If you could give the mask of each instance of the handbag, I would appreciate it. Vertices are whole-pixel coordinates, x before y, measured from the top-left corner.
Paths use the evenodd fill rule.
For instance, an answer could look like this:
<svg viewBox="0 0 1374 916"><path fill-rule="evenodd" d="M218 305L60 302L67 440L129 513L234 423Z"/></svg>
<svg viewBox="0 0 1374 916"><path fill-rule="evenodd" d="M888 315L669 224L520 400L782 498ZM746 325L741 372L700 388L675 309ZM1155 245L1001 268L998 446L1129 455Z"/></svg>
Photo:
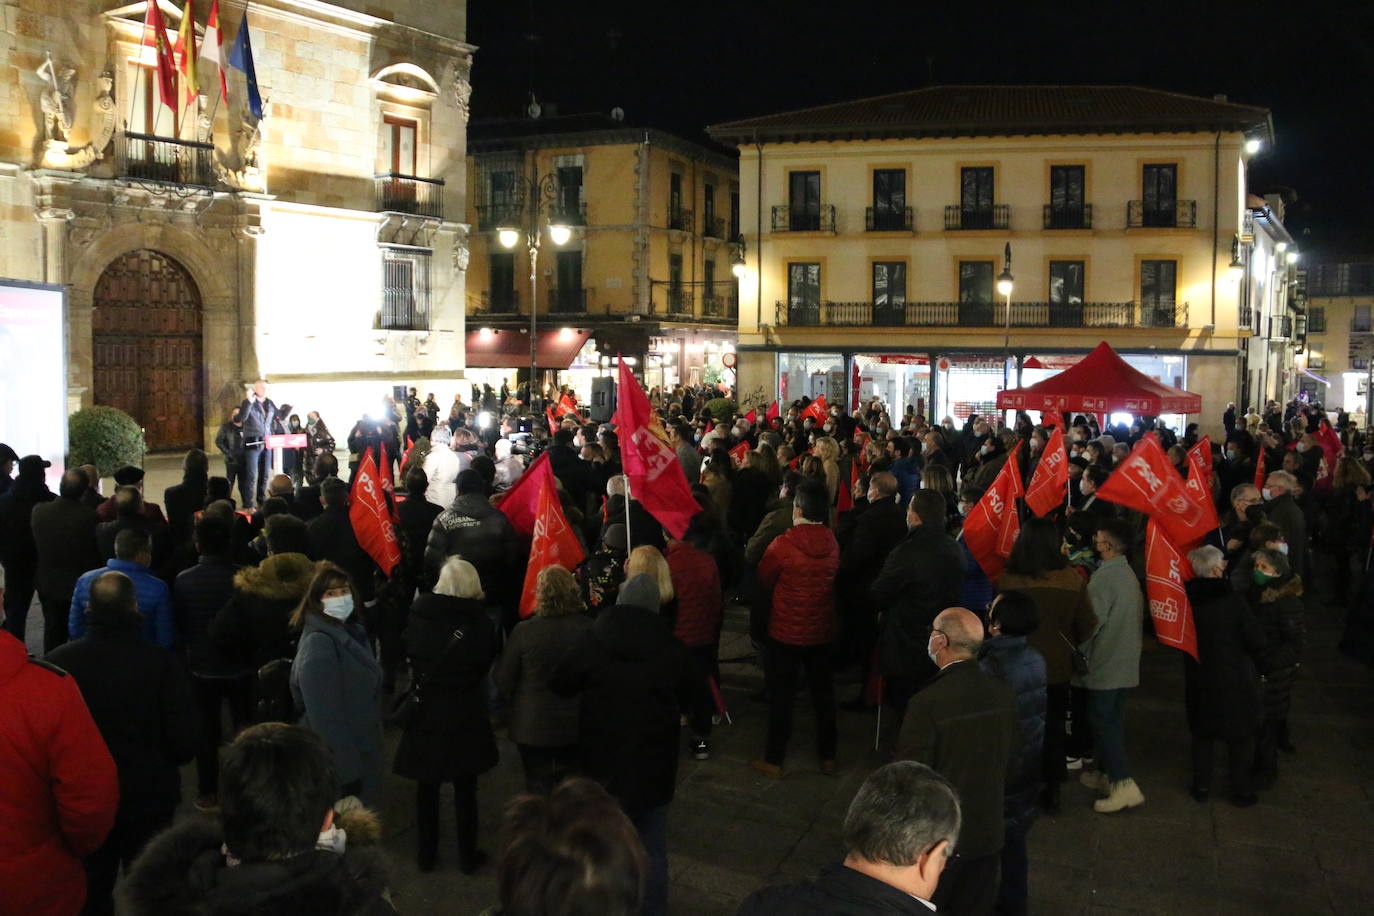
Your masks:
<svg viewBox="0 0 1374 916"><path fill-rule="evenodd" d="M387 723L406 731L413 726L419 715L422 702L423 677L417 674L413 677L409 688L395 699L386 718ZM445 661L451 649L461 641L465 634L463 628L457 628L453 633L433 665L437 669Z"/></svg>
<svg viewBox="0 0 1374 916"><path fill-rule="evenodd" d="M1061 637L1070 648L1070 654L1071 666L1075 675L1080 678L1086 676L1089 672L1090 667L1088 657L1070 641L1062 632L1058 632Z"/></svg>

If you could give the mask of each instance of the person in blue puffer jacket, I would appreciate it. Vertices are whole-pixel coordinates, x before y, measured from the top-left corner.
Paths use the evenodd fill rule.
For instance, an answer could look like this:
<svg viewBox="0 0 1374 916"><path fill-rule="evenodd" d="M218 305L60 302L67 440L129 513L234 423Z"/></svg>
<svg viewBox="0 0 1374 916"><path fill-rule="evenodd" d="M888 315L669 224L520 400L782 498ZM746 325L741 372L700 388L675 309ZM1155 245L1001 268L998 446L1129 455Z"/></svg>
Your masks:
<svg viewBox="0 0 1374 916"><path fill-rule="evenodd" d="M1005 834L997 912L1008 914L1028 913L1028 877L1027 834L1036 817L1042 776L1040 763L1045 732L1047 671L1044 658L1039 651L1027 644L1027 637L1038 626L1038 611L1034 599L1024 591L1008 590L997 596L990 606L987 622L989 637L984 643L980 657L981 669L1003 681L1012 691L1016 700L1021 740L1021 765L1016 775L1007 783L1004 799Z"/></svg>

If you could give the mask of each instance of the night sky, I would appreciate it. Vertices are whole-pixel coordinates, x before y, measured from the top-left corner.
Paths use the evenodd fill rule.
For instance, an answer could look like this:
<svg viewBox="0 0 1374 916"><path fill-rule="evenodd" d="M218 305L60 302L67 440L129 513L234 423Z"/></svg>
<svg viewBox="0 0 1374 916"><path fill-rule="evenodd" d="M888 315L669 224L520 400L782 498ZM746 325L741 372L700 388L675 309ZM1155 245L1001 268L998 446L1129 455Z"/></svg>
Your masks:
<svg viewBox="0 0 1374 916"><path fill-rule="evenodd" d="M474 74L473 118L508 117L524 112L531 92L562 114L605 112L620 105L630 125L662 127L702 141L706 124L939 84L1119 83L1140 85L1264 106L1272 110L1278 144L1252 162L1252 191L1292 190L1287 225L1304 248L1315 257L1374 252L1374 182L1367 173L1374 130L1374 3L1295 2L1281 5L1155 2L1023 2L993 15L993 4L956 0L899 3L749 2L626 3L621 0L469 0L468 40L479 47Z"/></svg>

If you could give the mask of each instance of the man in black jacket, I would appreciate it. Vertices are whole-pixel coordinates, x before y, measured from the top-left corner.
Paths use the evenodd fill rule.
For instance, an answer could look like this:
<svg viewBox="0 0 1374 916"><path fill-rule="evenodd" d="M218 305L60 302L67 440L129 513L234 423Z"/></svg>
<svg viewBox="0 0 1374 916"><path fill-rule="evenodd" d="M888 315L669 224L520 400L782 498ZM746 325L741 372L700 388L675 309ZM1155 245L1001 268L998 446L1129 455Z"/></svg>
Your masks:
<svg viewBox="0 0 1374 916"><path fill-rule="evenodd" d="M222 707L227 699L235 731L250 722L251 681L238 666L231 663L220 654L210 636L217 613L234 598L234 579L239 567L231 560L232 542L232 525L217 513L207 511L195 524L194 545L198 555L197 564L177 575L172 591L176 628L181 637L191 678L191 688L201 720L201 742L196 755L198 782L198 807L207 808L214 804L218 779L218 749L221 737Z"/></svg>
<svg viewBox="0 0 1374 916"><path fill-rule="evenodd" d="M115 540L120 531L130 528L146 531L151 539L153 551L152 569L160 572L169 554L168 526L164 523L150 521L147 516L141 491L131 484L118 487L114 496L116 515L115 520L99 524L96 529L97 546L103 559L108 560L115 557Z"/></svg>
<svg viewBox="0 0 1374 916"><path fill-rule="evenodd" d="M189 541L195 513L205 507L208 482L208 457L204 451L197 448L188 451L183 460L183 477L181 483L168 487L164 492L164 505L173 544L179 545Z"/></svg>
<svg viewBox="0 0 1374 916"><path fill-rule="evenodd" d="M104 565L96 544L97 517L93 509L81 503L88 486L87 474L78 468L64 472L59 485L59 498L33 507L31 524L37 555L36 584L44 616L44 652L49 652L67 641L67 618L76 581L83 573Z"/></svg>
<svg viewBox="0 0 1374 916"><path fill-rule="evenodd" d="M842 863L828 867L813 881L797 885L764 888L745 899L738 916L870 916L876 914L927 916L936 910L932 899L960 832L960 803L952 784L928 766L912 761L897 761L878 769L865 780L849 807L842 830L847 855Z"/></svg>
<svg viewBox="0 0 1374 916"><path fill-rule="evenodd" d="M567 650L549 683L554 692L566 697L580 695L579 744L582 773L602 783L619 802L639 832L650 861L645 894L645 913L667 913L667 813L673 795L681 750L679 716L696 688L694 667L686 648L674 637L666 620L658 614L659 594L657 583L642 573L627 580L620 589L617 606L603 610L589 630Z"/></svg>
<svg viewBox="0 0 1374 916"><path fill-rule="evenodd" d="M867 671L876 637L878 607L867 594L867 585L878 577L889 553L907 534L907 509L898 502L897 479L890 472L877 472L870 479L867 494L868 504L853 529L852 537L842 546L836 583L839 606L847 641L845 657L850 661L858 660ZM853 702L845 704L846 708L863 708L862 695Z"/></svg>
<svg viewBox="0 0 1374 916"><path fill-rule="evenodd" d="M241 499L246 496L243 474L244 456L243 433L243 419L239 408L235 406L232 410L229 420L222 424L216 434L215 443L217 449L221 452L225 467L225 476L229 483L231 491L237 479L239 482Z"/></svg>
<svg viewBox="0 0 1374 916"><path fill-rule="evenodd" d="M46 659L74 676L116 764L121 788L116 822L104 845L86 860L88 898L85 913L113 914L113 888L122 863L127 868L152 836L171 822L180 794L178 766L191 760L196 747L197 723L186 674L172 653L145 639L133 582L120 572L109 572L97 577L91 588L85 637L55 649Z"/></svg>
<svg viewBox="0 0 1374 916"><path fill-rule="evenodd" d="M434 582L444 561L451 556L460 555L476 568L488 597L506 610L510 610L523 580L523 572L517 573L520 558L517 535L507 516L489 503L485 479L476 471L470 468L458 474L456 486L458 496L452 505L436 517L430 530L423 557L424 573L428 582Z"/></svg>
<svg viewBox="0 0 1374 916"><path fill-rule="evenodd" d="M270 452L266 448L266 437L279 431L279 426L285 414L289 413L290 405L284 405L280 408L267 397L267 383L260 378L254 384L250 396L244 399L239 408L239 416L242 421L243 462L240 489L244 509L253 509L263 501L268 476L271 466Z"/></svg>
<svg viewBox="0 0 1374 916"><path fill-rule="evenodd" d="M376 565L358 542L350 519L348 486L336 478L331 478L321 483L323 513L307 524L310 540L312 559L327 560L337 565L350 575L364 600L369 602L373 596L372 575Z"/></svg>
<svg viewBox="0 0 1374 916"><path fill-rule="evenodd" d="M1302 578L1305 567L1306 535L1306 522L1302 511L1294 497L1298 482L1293 475L1285 471L1275 471L1266 476L1263 494L1265 499L1264 512L1268 520L1280 528L1288 546L1288 561L1295 575Z"/></svg>
<svg viewBox="0 0 1374 916"><path fill-rule="evenodd" d="M4 494L0 496L0 560L3 564L5 576L4 604L5 612L5 626L20 642L24 643L27 618L36 588L37 551L31 524L32 509L39 504L52 501L55 497L46 486L44 472L50 463L36 454L20 458L18 475Z"/></svg>
<svg viewBox="0 0 1374 916"><path fill-rule="evenodd" d="M926 764L950 781L959 793L962 817L957 860L950 862L935 898L936 905L957 914L991 914L999 886L1001 848L1004 841L1003 799L1006 785L1018 773L1020 737L1016 700L1008 687L994 676L981 670L976 660L984 638L981 619L965 608L951 607L940 613L932 624L925 651L939 668L939 675L912 699L898 737L897 756Z"/></svg>
<svg viewBox="0 0 1374 916"><path fill-rule="evenodd" d="M883 703L893 713L889 728L894 735L910 698L935 671L924 650L928 626L940 611L957 603L961 595L965 563L960 547L945 534L946 503L942 494L932 490L919 490L912 498L906 515L907 537L891 549L868 592L880 614L879 632L880 664L885 682Z"/></svg>

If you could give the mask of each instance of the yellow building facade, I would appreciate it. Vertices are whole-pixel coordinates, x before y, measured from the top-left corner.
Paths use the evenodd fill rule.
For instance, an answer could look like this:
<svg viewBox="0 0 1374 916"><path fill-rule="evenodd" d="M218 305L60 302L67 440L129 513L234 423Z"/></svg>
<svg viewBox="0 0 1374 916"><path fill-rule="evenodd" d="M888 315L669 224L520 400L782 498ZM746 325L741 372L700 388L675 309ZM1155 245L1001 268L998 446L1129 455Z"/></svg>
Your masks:
<svg viewBox="0 0 1374 916"><path fill-rule="evenodd" d="M549 382L548 369L589 399L592 377L607 375L605 361L619 353L636 361L649 386L708 382L721 376L723 354L732 349L738 312L738 288L732 269L732 240L738 233L739 186L733 157L657 130L632 128L613 116L566 116L473 123L470 136L467 193L472 255L468 276L468 374L513 386L528 376L530 305L534 300L541 383ZM549 230L554 224L569 229L568 239L559 244ZM531 232L539 237L531 279ZM500 229L512 230L510 248L502 244Z"/></svg>
<svg viewBox="0 0 1374 916"><path fill-rule="evenodd" d="M1320 400L1329 411L1347 410L1362 427L1368 424L1370 368L1374 352L1374 262L1360 257L1315 264L1303 272L1307 296L1306 347L1301 362L1304 369L1300 383L1310 396Z"/></svg>
<svg viewBox="0 0 1374 916"><path fill-rule="evenodd" d="M398 0L256 0L247 10L263 118L251 112L243 73L227 70L228 98L220 98L218 72L203 53L210 3L157 2L171 42L188 15L201 48L198 93L178 82L175 106L161 102L147 30L149 2L17 0L5 8L10 34L0 53L0 277L66 286L70 409L94 403L123 408L146 428L150 449L206 445L253 379L267 378L276 403L320 411L332 429L343 430L397 386L417 384L452 394L462 379L466 246L464 165L472 48L465 40L466 5ZM246 5L224 0L218 8L226 64Z"/></svg>
<svg viewBox="0 0 1374 916"><path fill-rule="evenodd" d="M879 397L938 416L988 412L1002 383L1026 385L1067 366L1105 339L1145 373L1203 395L1203 427L1218 426L1226 402L1242 399L1250 383L1246 359L1259 328L1245 291L1254 266L1272 272L1267 289L1287 281L1287 270L1270 258L1253 259L1254 231L1246 183L1247 159L1273 140L1267 111L1255 107L1126 87L940 87L717 125L708 133L740 149L741 205L747 275L741 286L739 333L740 387L745 399L826 394L829 400ZM1010 310L1001 287L1010 274Z"/></svg>

